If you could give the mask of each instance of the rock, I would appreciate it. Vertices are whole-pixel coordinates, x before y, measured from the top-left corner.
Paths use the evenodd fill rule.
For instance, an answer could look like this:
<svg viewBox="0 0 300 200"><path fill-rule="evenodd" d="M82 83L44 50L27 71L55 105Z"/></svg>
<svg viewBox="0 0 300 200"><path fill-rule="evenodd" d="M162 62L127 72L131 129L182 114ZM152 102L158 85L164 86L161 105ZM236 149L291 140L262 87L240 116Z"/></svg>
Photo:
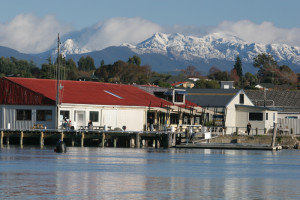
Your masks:
<svg viewBox="0 0 300 200"><path fill-rule="evenodd" d="M300 142L299 142L295 145L295 149L300 149Z"/></svg>

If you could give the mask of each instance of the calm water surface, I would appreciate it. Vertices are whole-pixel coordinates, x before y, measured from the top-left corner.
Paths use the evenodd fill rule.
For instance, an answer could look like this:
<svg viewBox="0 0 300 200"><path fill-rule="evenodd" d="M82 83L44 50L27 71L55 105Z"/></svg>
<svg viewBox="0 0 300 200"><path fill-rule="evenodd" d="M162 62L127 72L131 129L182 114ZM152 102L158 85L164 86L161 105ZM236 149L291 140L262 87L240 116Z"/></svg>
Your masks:
<svg viewBox="0 0 300 200"><path fill-rule="evenodd" d="M64 154L56 154L51 147L42 148L34 147L3 146L0 150L0 199L161 199L267 199L300 199L300 150L264 151L226 150L193 149L136 149L114 148L68 148L68 152Z"/></svg>

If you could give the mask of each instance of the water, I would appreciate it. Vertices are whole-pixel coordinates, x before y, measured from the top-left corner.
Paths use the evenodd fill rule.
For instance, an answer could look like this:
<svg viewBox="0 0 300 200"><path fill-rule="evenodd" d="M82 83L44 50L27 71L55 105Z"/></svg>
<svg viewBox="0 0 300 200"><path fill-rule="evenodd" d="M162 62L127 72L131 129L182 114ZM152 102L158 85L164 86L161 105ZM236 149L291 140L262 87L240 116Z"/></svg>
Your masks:
<svg viewBox="0 0 300 200"><path fill-rule="evenodd" d="M300 150L263 151L191 149L148 149L102 148L68 148L68 152L64 154L56 154L51 146L41 149L34 147L24 147L12 146L8 147L4 146L0 151L0 199L161 199L274 199L300 199Z"/></svg>

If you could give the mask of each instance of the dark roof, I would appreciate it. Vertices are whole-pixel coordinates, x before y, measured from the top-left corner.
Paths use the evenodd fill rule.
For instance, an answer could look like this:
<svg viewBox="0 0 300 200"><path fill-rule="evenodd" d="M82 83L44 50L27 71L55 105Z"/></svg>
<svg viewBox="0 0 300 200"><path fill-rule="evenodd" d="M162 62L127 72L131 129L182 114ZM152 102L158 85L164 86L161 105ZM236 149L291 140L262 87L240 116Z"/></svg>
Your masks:
<svg viewBox="0 0 300 200"><path fill-rule="evenodd" d="M291 111L296 109L299 110L300 108L300 91L296 90L266 90L266 100L265 105L267 106L271 106L283 108L285 111L289 110ZM259 106L263 106L264 104L264 91L262 90L245 90L245 92L255 105Z"/></svg>
<svg viewBox="0 0 300 200"><path fill-rule="evenodd" d="M203 107L225 107L240 90L241 89L189 89L185 90L187 91L186 99L199 105Z"/></svg>

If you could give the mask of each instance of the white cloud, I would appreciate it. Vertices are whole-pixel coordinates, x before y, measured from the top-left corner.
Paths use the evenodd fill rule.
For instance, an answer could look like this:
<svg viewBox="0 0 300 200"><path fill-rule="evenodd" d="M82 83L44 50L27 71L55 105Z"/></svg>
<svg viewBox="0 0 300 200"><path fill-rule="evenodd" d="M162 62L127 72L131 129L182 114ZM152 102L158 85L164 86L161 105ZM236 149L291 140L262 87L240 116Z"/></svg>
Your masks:
<svg viewBox="0 0 300 200"><path fill-rule="evenodd" d="M267 44L272 43L282 43L287 44L293 46L300 46L300 28L287 29L275 27L271 22L263 22L260 24L256 24L250 21L246 20L242 20L237 22L225 21L218 25L212 32L223 32L237 36L246 41L251 42Z"/></svg>
<svg viewBox="0 0 300 200"><path fill-rule="evenodd" d="M120 45L124 43L136 44L152 36L156 32L160 32L165 29L159 25L144 19L137 17L134 18L114 18L101 22L90 28L90 29L94 29L87 42L84 47L89 49L98 50L102 49L109 46L116 46Z"/></svg>
<svg viewBox="0 0 300 200"><path fill-rule="evenodd" d="M171 33L180 33L186 35L192 35L200 37L209 33L218 32L222 32L234 35L249 42L266 43L283 43L294 46L300 46L300 28L286 29L276 27L270 22L264 22L259 25L247 20L238 21L238 22L225 21L221 23L216 27L203 27L179 25L165 27L139 17L131 18L124 17L114 18L101 22L95 25L76 32L72 32L71 26L63 24L57 20L55 16L49 15L42 18L36 16L32 14L20 14L8 23L0 23L0 45L12 48L25 53L39 53L50 49L55 44L58 31L62 36L65 35L64 39L74 39L81 48L86 48L92 50L100 50L110 46L117 46L124 43L137 44L150 37L156 32Z"/></svg>
<svg viewBox="0 0 300 200"><path fill-rule="evenodd" d="M12 48L25 53L36 53L48 50L51 45L53 45L57 37L58 32L62 35L70 31L71 27L67 25L62 24L56 20L55 16L51 15L48 15L42 18L36 16L31 14L21 14L16 16L13 20L6 24L0 22L0 45Z"/></svg>

